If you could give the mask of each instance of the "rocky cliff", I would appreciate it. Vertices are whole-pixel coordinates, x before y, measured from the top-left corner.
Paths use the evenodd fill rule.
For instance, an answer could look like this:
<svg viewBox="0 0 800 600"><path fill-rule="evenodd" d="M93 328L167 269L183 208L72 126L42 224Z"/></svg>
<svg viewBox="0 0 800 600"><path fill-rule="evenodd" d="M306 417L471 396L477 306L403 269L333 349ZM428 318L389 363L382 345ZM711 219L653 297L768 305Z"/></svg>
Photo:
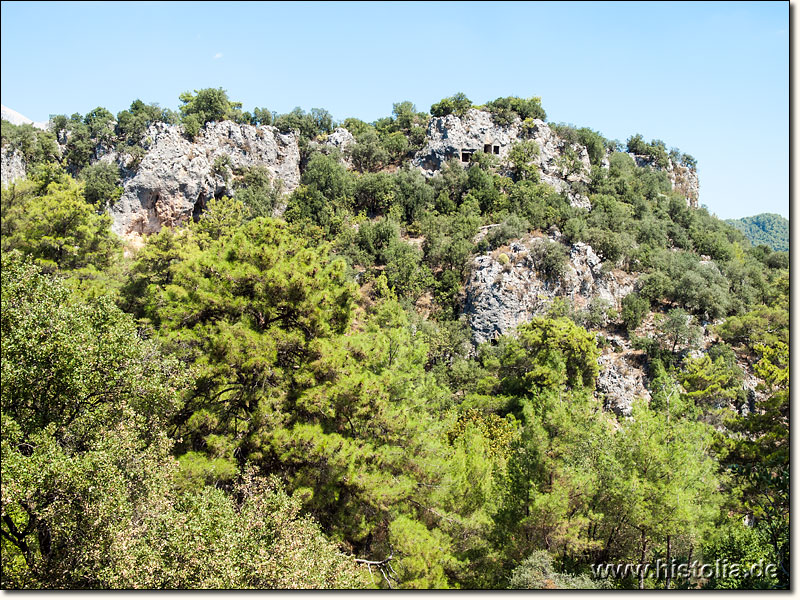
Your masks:
<svg viewBox="0 0 800 600"><path fill-rule="evenodd" d="M454 159L467 163L473 153L480 151L495 155L502 161L506 160L513 143L522 140L533 140L540 149L533 162L539 167L541 180L561 192L566 192L572 204L588 209L590 205L588 198L573 187L576 182L589 183L590 163L586 148L577 144L569 144L559 137L544 121L537 119L524 123L518 118L508 126L495 125L489 112L470 109L463 118L453 115L432 118L427 127L427 145L414 156L413 164L429 176L434 175L447 160Z"/></svg>
<svg viewBox="0 0 800 600"><path fill-rule="evenodd" d="M266 165L274 178L283 180L285 193L291 192L299 183L300 155L297 136L293 133L281 134L275 127L242 125L227 121L208 124L192 142L185 137L180 126L161 123L151 126L143 141L144 157L135 168L131 168L131 156L117 154L112 148L95 148L95 159L118 163L123 171L123 196L111 209L114 231L120 235L145 234L185 222L202 209L210 198L231 193L232 170L257 165ZM532 162L539 168L541 180L567 196L573 206L589 210L591 206L585 191L591 168L587 148L563 139L543 121L538 119L522 121L518 118L507 125L497 125L488 111L471 109L462 117L452 115L431 118L428 125L426 145L414 156L413 164L429 176L433 176L447 160L455 159L467 165L471 155L479 151L494 155L499 159L502 171L509 172L509 151L516 142L526 140L534 141L539 151ZM698 206L699 184L696 171L671 162L665 170L675 189L685 196L689 205ZM20 155L2 150L2 180L3 186L24 175L25 165ZM347 151L355 142L353 135L345 129L337 128L323 144L340 150L346 165L351 167ZM648 156L633 155L638 166L659 168Z"/></svg>
<svg viewBox="0 0 800 600"><path fill-rule="evenodd" d="M624 297L633 291L637 276L622 271L606 269L591 247L584 243L575 243L569 249L568 260L561 274L547 274L545 251L548 245L559 245L558 240L542 237L527 237L475 258L472 265L472 272L466 287L465 313L472 331L473 341L478 344L513 332L518 326L531 320L534 316L546 314L556 298L561 298L575 311L586 309L590 304L599 302L618 310ZM630 416L634 398L650 399L640 352L633 351L626 337L604 331L601 335L609 341L603 348L598 364L600 369L597 384L597 395L607 409L621 416Z"/></svg>
<svg viewBox="0 0 800 600"><path fill-rule="evenodd" d="M181 126L160 123L150 127L145 142L146 153L136 170L127 170L123 182L123 193L121 198L111 209L114 231L121 235L153 233L163 226L173 226L187 221L200 212L211 198L231 194L232 170L258 165L264 165L275 178L283 181L285 192L291 192L299 183L299 167L300 157L297 137L293 134L281 134L275 127L243 125L225 121L207 125L192 142L183 135ZM100 159L115 161L124 166L130 158L111 153Z"/></svg>
<svg viewBox="0 0 800 600"><path fill-rule="evenodd" d="M24 178L26 175L26 167L24 159L21 153L15 150L10 150L4 146L0 151L0 182L2 186L6 186L14 182L15 180Z"/></svg>
<svg viewBox="0 0 800 600"><path fill-rule="evenodd" d="M560 243L544 237L529 237L515 241L490 253L476 257L472 264L472 272L466 287L465 311L471 328L474 342L481 343L512 332L519 325L528 321L534 316L545 314L555 298L564 298L577 310L586 308L591 300L605 301L610 306L618 308L623 297L634 290L635 277L622 271L604 269L601 261L589 245L581 242L572 245L569 250L569 259L562 274L548 274L545 270L544 250L547 245Z"/></svg>
<svg viewBox="0 0 800 600"><path fill-rule="evenodd" d="M456 159L466 164L473 153L481 151L495 155L502 161L507 161L509 152L515 142L532 139L540 150L533 162L539 168L541 180L558 191L565 193L573 206L590 209L592 205L581 188L589 182L591 166L587 150L581 144L570 143L563 139L543 121L538 119L523 121L518 118L508 125L498 125L493 121L491 113L471 108L463 117L452 115L431 118L427 131L427 144L414 157L413 164L419 168L428 176L433 176L447 160ZM673 188L684 196L690 206L697 207L699 195L699 182L696 170L669 161L667 168L660 168L651 157L643 155L632 155L637 165L665 171L670 179ZM608 157L602 163L603 168L608 168Z"/></svg>

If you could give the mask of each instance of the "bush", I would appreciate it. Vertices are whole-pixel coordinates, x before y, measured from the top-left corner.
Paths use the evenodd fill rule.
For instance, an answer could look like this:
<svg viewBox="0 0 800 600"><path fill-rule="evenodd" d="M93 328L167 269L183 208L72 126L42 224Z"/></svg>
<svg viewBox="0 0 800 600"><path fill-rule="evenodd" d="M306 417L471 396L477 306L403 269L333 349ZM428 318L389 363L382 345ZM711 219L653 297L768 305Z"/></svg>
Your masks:
<svg viewBox="0 0 800 600"><path fill-rule="evenodd" d="M460 92L452 96L432 105L431 108L431 115L435 117L443 117L454 113L456 116L463 117L472 106L471 100L463 93Z"/></svg>
<svg viewBox="0 0 800 600"><path fill-rule="evenodd" d="M515 568L512 573L509 583L509 589L575 589L579 590L592 589L599 589L604 586L600 582L596 581L585 575L573 575L558 572L554 569L551 556L546 550L537 550Z"/></svg>
<svg viewBox="0 0 800 600"><path fill-rule="evenodd" d="M486 103L485 108L492 114L492 118L495 123L502 126L509 125L518 117L523 120L528 119L546 119L546 113L541 105L541 98L535 97L525 99L512 96L510 97L500 98Z"/></svg>
<svg viewBox="0 0 800 600"><path fill-rule="evenodd" d="M565 247L560 243L547 240L548 241L542 241L531 246L531 255L538 271L546 278L553 279L557 279L563 276L566 272L568 261L568 253Z"/></svg>
<svg viewBox="0 0 800 600"><path fill-rule="evenodd" d="M527 140L519 142L515 142L510 149L508 157L513 166L515 180L519 181L524 180L530 180L536 182L539 180L539 168L533 162L540 152L538 144L532 140Z"/></svg>
<svg viewBox="0 0 800 600"><path fill-rule="evenodd" d="M350 154L355 168L362 172L372 171L376 171L386 165L389 161L390 157L390 153L382 143L377 133L374 129L370 129L356 137L355 143L350 150Z"/></svg>
<svg viewBox="0 0 800 600"><path fill-rule="evenodd" d="M8 145L12 151L17 151L23 156L27 169L42 163L58 161L60 152L53 133L40 130L29 124L17 126L3 119L2 124L2 146Z"/></svg>
<svg viewBox="0 0 800 600"><path fill-rule="evenodd" d="M179 98L182 104L180 110L187 133L195 130L209 122L222 121L228 119L238 122L242 121L241 102L231 102L223 88L206 88L199 90L195 90L194 94L187 92L182 93ZM190 120L191 126L187 126L186 119L192 116L197 117Z"/></svg>
<svg viewBox="0 0 800 600"><path fill-rule="evenodd" d="M272 215L283 194L283 182L279 179L273 180L270 172L265 166L255 165L244 170L241 176L234 184L236 199L242 202L249 209L250 219L263 216L268 217Z"/></svg>
<svg viewBox="0 0 800 600"><path fill-rule="evenodd" d="M361 224L355 239L355 244L364 254L365 261L364 266L369 266L373 264L386 265L392 257L391 247L395 244L400 242L399 227L396 223L386 219L381 219L375 222L366 222Z"/></svg>
<svg viewBox="0 0 800 600"><path fill-rule="evenodd" d="M489 248L496 248L504 244L509 240L519 238L528 233L530 229L530 225L527 220L513 213L499 225L491 229L486 237Z"/></svg>
<svg viewBox="0 0 800 600"><path fill-rule="evenodd" d="M635 293L631 293L623 298L621 316L622 320L629 332L639 327L650 308L650 304L648 300Z"/></svg>

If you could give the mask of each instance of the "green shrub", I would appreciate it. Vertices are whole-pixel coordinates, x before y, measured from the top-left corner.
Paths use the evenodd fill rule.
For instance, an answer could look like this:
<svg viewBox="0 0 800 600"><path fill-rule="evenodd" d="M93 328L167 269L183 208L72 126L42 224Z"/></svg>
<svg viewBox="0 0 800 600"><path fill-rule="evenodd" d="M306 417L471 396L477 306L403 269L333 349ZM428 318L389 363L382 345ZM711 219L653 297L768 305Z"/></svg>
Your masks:
<svg viewBox="0 0 800 600"><path fill-rule="evenodd" d="M435 117L443 117L454 113L456 116L463 117L472 106L471 100L463 93L460 92L452 96L432 105L431 108L431 115Z"/></svg>

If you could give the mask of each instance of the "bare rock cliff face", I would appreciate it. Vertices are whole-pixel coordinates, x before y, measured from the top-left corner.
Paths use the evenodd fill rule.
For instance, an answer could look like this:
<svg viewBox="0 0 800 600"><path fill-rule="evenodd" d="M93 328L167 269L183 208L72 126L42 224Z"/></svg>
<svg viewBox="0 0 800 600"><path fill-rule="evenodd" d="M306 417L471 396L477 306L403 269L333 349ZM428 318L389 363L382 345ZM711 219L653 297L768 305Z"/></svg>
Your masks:
<svg viewBox="0 0 800 600"><path fill-rule="evenodd" d="M8 186L16 180L26 177L26 166L22 154L17 151L9 151L7 147L3 147L0 151L0 179L3 187Z"/></svg>
<svg viewBox="0 0 800 600"><path fill-rule="evenodd" d="M529 238L512 242L507 246L474 259L472 273L466 287L465 313L472 330L473 342L480 343L511 333L518 325L530 321L532 317L546 313L554 298L559 297L570 301L576 309L585 308L592 299L602 299L618 309L622 299L633 290L635 279L632 275L618 271L604 272L601 261L589 245L579 242L570 248L568 265L562 276L550 277L543 274L537 256L538 245L559 243L543 238ZM501 258L502 253L508 257L508 262Z"/></svg>
<svg viewBox="0 0 800 600"><path fill-rule="evenodd" d="M598 360L599 372L596 384L596 394L603 402L604 408L620 416L626 417L632 414L633 402L639 397L649 402L651 398L646 379L640 353L635 353L624 347L619 353L605 348Z"/></svg>
<svg viewBox="0 0 800 600"><path fill-rule="evenodd" d="M463 118L453 115L431 118L427 132L427 145L416 154L413 163L428 176L433 176L447 160L454 159L467 163L472 153L480 151L495 155L502 161L506 161L512 145L519 140L534 140L539 148L539 153L534 162L540 169L541 180L561 192L566 192L572 205L588 209L590 205L587 197L572 188L576 182L589 183L590 163L586 148L577 144L569 144L554 133L544 121L537 119L524 125L519 118L505 127L494 123L489 112L470 109Z"/></svg>
<svg viewBox="0 0 800 600"><path fill-rule="evenodd" d="M275 179L282 179L286 193L296 189L300 179L299 165L300 159L297 137L293 134L281 134L275 127L243 125L226 121L208 124L192 142L183 135L181 126L161 124L152 125L147 134L146 154L137 169L123 179L123 195L111 209L114 233L125 236L157 232L163 226L174 226L186 222L201 211L211 198L233 194L230 188L231 170L263 164ZM127 157L120 156L104 157L124 164ZM225 160L229 163L221 168L214 168Z"/></svg>

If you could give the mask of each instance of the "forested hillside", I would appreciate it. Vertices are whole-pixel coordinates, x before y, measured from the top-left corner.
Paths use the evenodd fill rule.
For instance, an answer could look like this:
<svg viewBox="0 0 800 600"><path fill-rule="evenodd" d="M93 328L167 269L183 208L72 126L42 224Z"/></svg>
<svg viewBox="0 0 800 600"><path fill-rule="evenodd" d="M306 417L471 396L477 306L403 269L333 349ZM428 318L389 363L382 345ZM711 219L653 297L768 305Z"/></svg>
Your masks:
<svg viewBox="0 0 800 600"><path fill-rule="evenodd" d="M728 219L726 222L744 233L750 242L754 245L766 245L776 251L789 251L789 220L777 214L771 213L764 213L750 217L746 217L739 219Z"/></svg>
<svg viewBox="0 0 800 600"><path fill-rule="evenodd" d="M55 116L46 131L2 122L2 584L4 588L789 588L789 253L759 245L697 204L696 160L689 155L634 134L623 144L586 127L548 123L540 98L499 98L479 106L460 93L420 111L407 100L372 124L351 117L339 123L324 109L277 114L260 107L248 112L219 88L183 93L178 111L136 101L116 116L100 106L86 115ZM653 563L657 560L739 563L743 569L723 576L597 577L591 567L599 563ZM775 569L749 572L759 560Z"/></svg>

